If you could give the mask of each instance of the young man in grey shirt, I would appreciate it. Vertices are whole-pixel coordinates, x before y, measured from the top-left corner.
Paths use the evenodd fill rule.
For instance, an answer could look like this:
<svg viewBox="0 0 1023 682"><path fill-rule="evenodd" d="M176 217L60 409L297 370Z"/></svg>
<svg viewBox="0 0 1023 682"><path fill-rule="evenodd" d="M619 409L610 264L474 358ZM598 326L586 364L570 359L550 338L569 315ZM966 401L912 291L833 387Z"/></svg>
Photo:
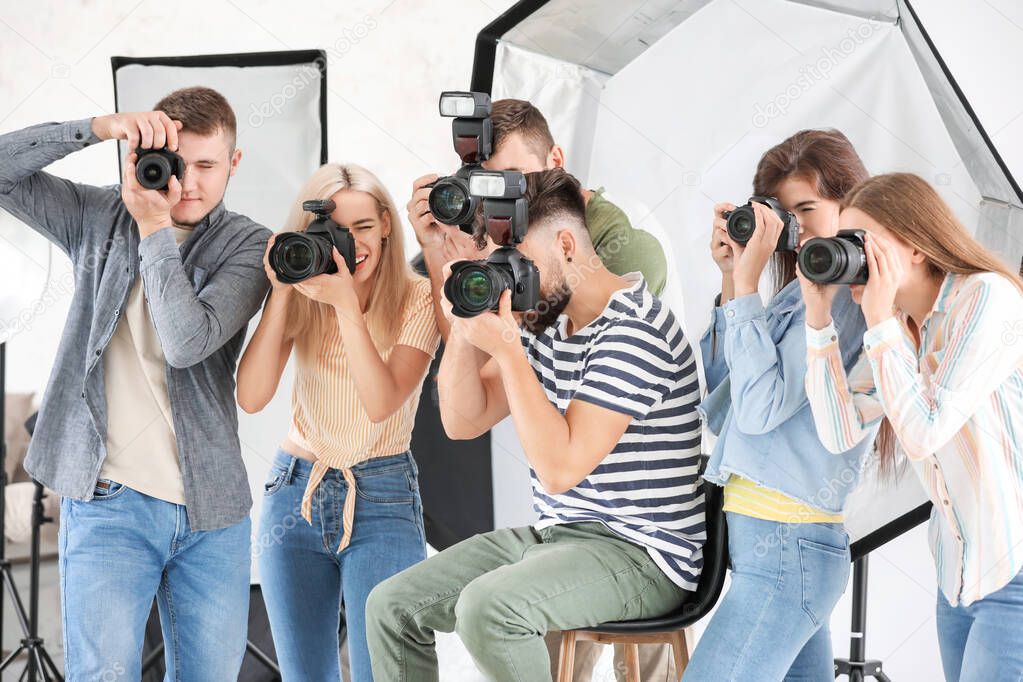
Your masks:
<svg viewBox="0 0 1023 682"><path fill-rule="evenodd" d="M165 643L168 679L236 679L246 642L250 556L249 487L241 456L234 396L234 371L248 322L258 309L268 287L261 261L270 232L246 217L226 211L221 201L242 156L235 146L236 118L228 102L213 89L194 87L172 92L150 112L113 114L74 122L42 124L0 136L0 206L55 243L73 262L76 288L25 466L32 476L62 495L59 547L67 680L139 679L144 628L154 597L158 602ZM103 188L71 182L42 171L51 163L79 149L109 139L127 140L130 151L121 185ZM136 178L136 150L165 148L181 156L184 171L162 190L143 188Z"/></svg>

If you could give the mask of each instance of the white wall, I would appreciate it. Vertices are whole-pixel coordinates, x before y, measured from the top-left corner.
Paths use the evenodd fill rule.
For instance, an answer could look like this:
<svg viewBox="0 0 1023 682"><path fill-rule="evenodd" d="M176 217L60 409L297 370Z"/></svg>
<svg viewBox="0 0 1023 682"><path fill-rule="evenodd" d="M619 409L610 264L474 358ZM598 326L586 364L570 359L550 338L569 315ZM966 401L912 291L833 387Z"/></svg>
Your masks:
<svg viewBox="0 0 1023 682"><path fill-rule="evenodd" d="M468 89L475 34L513 2L507 0L465 3L452 0L397 0L285 3L186 0L167 5L154 2L44 2L33 5L9 2L0 3L0 132L45 121L77 119L113 111L113 86L109 56L181 55L321 48L328 52L328 121L330 160L355 161L377 172L390 190L403 215L412 180L428 172L450 172L458 165L450 140L450 121L437 115L437 96L442 89ZM30 305L21 317L26 330L9 344L8 388L13 391L43 391L73 291L68 261L57 251L45 303ZM242 415L241 425L244 453L258 506L262 477L288 424L290 392L287 375L273 404L258 416ZM11 275L0 279L6 289L15 286L32 291L34 300L45 279L46 251L40 238L26 246L3 240L3 235L28 232L7 219L0 223L0 269ZM51 171L81 182L110 184L118 181L115 146L109 143L85 149L54 164ZM7 319L23 311L1 310L0 319ZM410 228L406 225L407 242L414 243ZM242 120L251 112L236 112Z"/></svg>
<svg viewBox="0 0 1023 682"><path fill-rule="evenodd" d="M81 118L111 111L113 100L110 55L148 56L320 48L330 51L329 123L331 159L360 161L380 174L401 206L406 201L411 179L427 172L452 170L457 162L450 147L449 122L436 115L436 95L442 89L467 87L476 31L512 4L512 0L379 0L375 2L233 3L226 0L188 0L171 4L152 2L58 2L19 3L0 2L0 132L43 121ZM1015 0L963 3L952 0L916 0L915 5L994 140L1019 178L1023 175L1023 113L1017 70L1023 62L1023 10ZM867 653L884 660L893 680L940 680L933 620L935 589L932 567L922 529L889 544L873 556ZM54 260L50 292L40 310L29 311L30 329L9 344L9 390L43 390L67 310L69 268L59 252ZM287 425L287 392L284 388L271 410L257 417L243 416L249 467L265 466ZM117 182L115 148L108 144L87 149L55 164L52 171L80 181L101 184ZM849 598L840 603L832 622L837 652L847 651ZM0 238L0 270L10 271L30 258ZM41 268L26 264L24 277L0 280L4 286L40 286ZM716 105L703 91L688 91L686 107L695 111ZM786 36L787 26L772 24L771 16L744 2L773 31ZM607 186L610 193L628 203L629 185ZM645 115L638 106L628 119L639 127ZM45 265L45 251L40 255L33 247L31 258ZM673 224L670 215L656 218L665 227ZM674 87L668 71L661 85Z"/></svg>

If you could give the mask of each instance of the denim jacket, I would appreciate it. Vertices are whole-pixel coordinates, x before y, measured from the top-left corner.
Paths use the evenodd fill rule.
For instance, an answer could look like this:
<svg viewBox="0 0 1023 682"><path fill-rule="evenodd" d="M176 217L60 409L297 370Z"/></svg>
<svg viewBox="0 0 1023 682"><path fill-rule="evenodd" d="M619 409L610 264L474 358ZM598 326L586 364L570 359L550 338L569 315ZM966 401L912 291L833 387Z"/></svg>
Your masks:
<svg viewBox="0 0 1023 682"><path fill-rule="evenodd" d="M251 494L240 450L233 377L249 319L258 311L269 285L261 262L270 230L219 205L198 225L179 248L170 229L159 230L140 241L137 226L121 200L120 187L97 187L74 183L41 171L65 155L101 141L92 133L91 120L42 124L0 136L0 205L58 246L72 261L76 288L25 464L28 473L61 495L90 500L106 453L107 410L103 368L104 354L137 276L143 278L149 309L166 359L167 384L190 525L194 530L211 530L238 523L250 512Z"/></svg>
<svg viewBox="0 0 1023 682"><path fill-rule="evenodd" d="M712 324L700 340L708 392L699 409L709 430L718 437L704 476L707 480L722 486L733 473L826 512L841 513L846 498L858 483L865 454L873 441L869 437L852 449L839 455L831 454L818 438L805 387L806 363L805 310L798 281L793 281L780 291L765 308L758 293L742 296L714 309ZM847 287L841 287L833 302L832 315L838 332L843 363L848 371L860 354L866 325L859 307L852 300Z"/></svg>

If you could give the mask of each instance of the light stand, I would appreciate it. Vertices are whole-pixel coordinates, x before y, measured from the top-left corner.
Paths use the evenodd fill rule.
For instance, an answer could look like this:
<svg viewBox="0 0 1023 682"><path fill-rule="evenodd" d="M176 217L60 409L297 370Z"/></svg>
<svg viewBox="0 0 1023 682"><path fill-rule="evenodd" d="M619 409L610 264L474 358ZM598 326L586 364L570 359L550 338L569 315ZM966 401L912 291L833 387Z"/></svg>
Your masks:
<svg viewBox="0 0 1023 682"><path fill-rule="evenodd" d="M64 680L45 647L43 639L38 636L39 608L40 529L42 524L53 519L45 516L42 502L44 495L42 484L34 481L35 489L33 504L30 579L30 608L28 616L13 579L11 564L6 557L5 517L6 489L8 482L6 470L6 459L7 453L6 434L0 434L0 506L0 573L6 590L10 593L24 636L19 647L0 663L0 673L9 668L24 651L28 656L26 666L19 679L26 679L30 682L47 682ZM0 429L5 422L6 384L6 342L1 342L0 347ZM3 590L0 590L0 643L3 635Z"/></svg>
<svg viewBox="0 0 1023 682"><path fill-rule="evenodd" d="M865 645L869 553L893 539L928 520L932 506L929 501L859 540L852 545L850 549L853 560L853 597L850 640L850 656L845 659L835 659L834 664L835 677L846 675L850 682L863 682L870 677L883 682L890 682L890 678L883 672L881 660L866 660Z"/></svg>

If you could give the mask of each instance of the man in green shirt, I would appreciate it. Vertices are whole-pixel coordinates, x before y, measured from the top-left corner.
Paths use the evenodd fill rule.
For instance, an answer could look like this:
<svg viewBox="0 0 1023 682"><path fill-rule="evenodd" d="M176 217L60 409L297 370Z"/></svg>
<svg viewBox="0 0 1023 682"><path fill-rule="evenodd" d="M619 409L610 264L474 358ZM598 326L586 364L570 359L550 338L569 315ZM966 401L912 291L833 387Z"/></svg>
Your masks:
<svg viewBox="0 0 1023 682"><path fill-rule="evenodd" d="M583 190L586 226L595 249L605 267L617 276L640 271L652 293L660 295L666 283L666 260L662 247L654 236L643 230L634 228L623 211L604 197L604 189ZM528 101L511 99L493 101L491 116L493 128L493 153L482 165L489 170L514 170L527 173L565 166L565 151L554 140L544 115ZM414 181L412 196L407 205L408 216L420 244L433 287L438 323L446 340L448 331L444 315L439 309L444 278L442 269L447 262L463 258L476 259L484 257L471 238L457 227L440 224L434 220L428 205L429 185L437 179L437 175L427 175ZM639 645L642 679L677 679L669 649L666 645ZM590 642L581 642L576 645L574 681L588 682L601 652L601 645ZM561 633L548 634L547 643L552 663L552 677L556 678ZM615 644L615 675L620 680L624 679L624 647Z"/></svg>

